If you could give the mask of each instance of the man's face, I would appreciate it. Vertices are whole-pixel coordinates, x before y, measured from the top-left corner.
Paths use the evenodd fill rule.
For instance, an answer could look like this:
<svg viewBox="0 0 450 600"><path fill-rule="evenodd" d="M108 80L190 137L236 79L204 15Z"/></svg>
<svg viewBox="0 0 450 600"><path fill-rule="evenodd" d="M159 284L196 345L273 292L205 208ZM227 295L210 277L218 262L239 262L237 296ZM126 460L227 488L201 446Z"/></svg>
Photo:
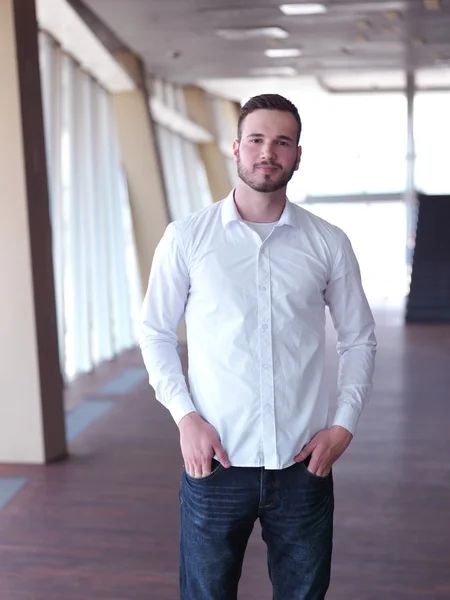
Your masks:
<svg viewBox="0 0 450 600"><path fill-rule="evenodd" d="M298 124L293 115L287 111L266 110L262 109L255 111L247 116L242 123L242 129L241 140L235 140L233 148L239 178L250 187L256 191L264 193L274 192L286 186L299 166L301 155L301 147L297 147Z"/></svg>

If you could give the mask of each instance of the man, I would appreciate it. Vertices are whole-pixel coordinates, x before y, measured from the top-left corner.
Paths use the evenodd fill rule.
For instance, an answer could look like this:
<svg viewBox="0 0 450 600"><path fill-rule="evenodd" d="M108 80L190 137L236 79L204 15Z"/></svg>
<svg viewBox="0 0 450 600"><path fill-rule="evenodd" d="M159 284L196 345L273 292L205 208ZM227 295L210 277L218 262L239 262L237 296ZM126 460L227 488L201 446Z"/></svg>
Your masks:
<svg viewBox="0 0 450 600"><path fill-rule="evenodd" d="M361 285L358 265L347 237L338 229L286 200L286 186L301 162L301 121L295 105L277 94L253 97L241 110L234 152L239 178L237 186L228 198L168 227L156 251L142 313L142 353L156 397L168 408L180 430L180 442L185 467L180 491L181 515L180 588L182 600L235 600L246 546L256 520L260 520L263 538L267 545L269 571L275 600L322 600L329 586L334 502L331 467L350 443L371 386L376 343L373 318ZM329 423L329 399L324 377L325 307L329 307L337 333L340 362L337 411ZM189 356L189 392L177 352L177 326L184 313L186 321Z"/></svg>

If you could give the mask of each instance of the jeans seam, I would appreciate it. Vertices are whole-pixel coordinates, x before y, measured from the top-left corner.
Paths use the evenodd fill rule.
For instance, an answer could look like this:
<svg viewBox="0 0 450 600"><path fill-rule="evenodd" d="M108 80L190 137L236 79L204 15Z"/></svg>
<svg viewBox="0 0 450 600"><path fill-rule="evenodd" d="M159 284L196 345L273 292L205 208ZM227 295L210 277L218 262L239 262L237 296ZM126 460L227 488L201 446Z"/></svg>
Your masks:
<svg viewBox="0 0 450 600"><path fill-rule="evenodd" d="M274 578L274 572L272 563L269 549L269 545L267 543L267 558L269 567L269 571L271 575L271 582L272 586L273 598L272 600L277 600L278 596L278 595Z"/></svg>
<svg viewBox="0 0 450 600"><path fill-rule="evenodd" d="M275 481L273 497L271 501L271 502L264 504L259 504L259 509L264 509L272 507L276 501L277 494L279 486L279 482L277 474L275 477Z"/></svg>

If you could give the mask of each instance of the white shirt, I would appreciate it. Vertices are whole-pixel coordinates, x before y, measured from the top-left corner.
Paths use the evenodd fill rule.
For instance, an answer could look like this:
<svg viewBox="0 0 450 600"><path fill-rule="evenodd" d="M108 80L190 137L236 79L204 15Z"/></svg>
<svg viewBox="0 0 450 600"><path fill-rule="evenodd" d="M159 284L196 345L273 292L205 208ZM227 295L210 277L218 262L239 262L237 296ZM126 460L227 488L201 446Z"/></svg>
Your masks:
<svg viewBox="0 0 450 600"><path fill-rule="evenodd" d="M349 241L341 230L288 201L279 221L264 242L241 220L231 193L228 198L186 218L169 224L156 250L141 316L141 350L157 399L167 407L177 423L188 413L195 410L216 429L232 465L281 469L294 464L293 458L318 431L333 424L343 426L353 433L371 388L376 344L373 318L361 284L359 268ZM333 419L329 420L329 397L324 374L325 334L325 310L328 304L337 332L340 361L338 384L338 407ZM183 373L177 349L177 324L185 313L189 362L189 392Z"/></svg>

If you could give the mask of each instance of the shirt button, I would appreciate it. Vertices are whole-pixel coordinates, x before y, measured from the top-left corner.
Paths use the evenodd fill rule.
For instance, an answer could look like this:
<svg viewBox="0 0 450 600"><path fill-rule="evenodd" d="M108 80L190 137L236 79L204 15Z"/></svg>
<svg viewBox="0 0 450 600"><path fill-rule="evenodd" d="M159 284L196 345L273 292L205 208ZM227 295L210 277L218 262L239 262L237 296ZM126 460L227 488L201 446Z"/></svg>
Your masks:
<svg viewBox="0 0 450 600"><path fill-rule="evenodd" d="M263 367L263 369L268 370L270 369L270 365L266 364L264 364Z"/></svg>
<svg viewBox="0 0 450 600"><path fill-rule="evenodd" d="M263 285L261 285L260 288L261 291L264 292L267 290L267 287Z"/></svg>
<svg viewBox="0 0 450 600"><path fill-rule="evenodd" d="M263 331L266 331L268 329L268 325L267 324L263 324L261 327L262 332Z"/></svg>

